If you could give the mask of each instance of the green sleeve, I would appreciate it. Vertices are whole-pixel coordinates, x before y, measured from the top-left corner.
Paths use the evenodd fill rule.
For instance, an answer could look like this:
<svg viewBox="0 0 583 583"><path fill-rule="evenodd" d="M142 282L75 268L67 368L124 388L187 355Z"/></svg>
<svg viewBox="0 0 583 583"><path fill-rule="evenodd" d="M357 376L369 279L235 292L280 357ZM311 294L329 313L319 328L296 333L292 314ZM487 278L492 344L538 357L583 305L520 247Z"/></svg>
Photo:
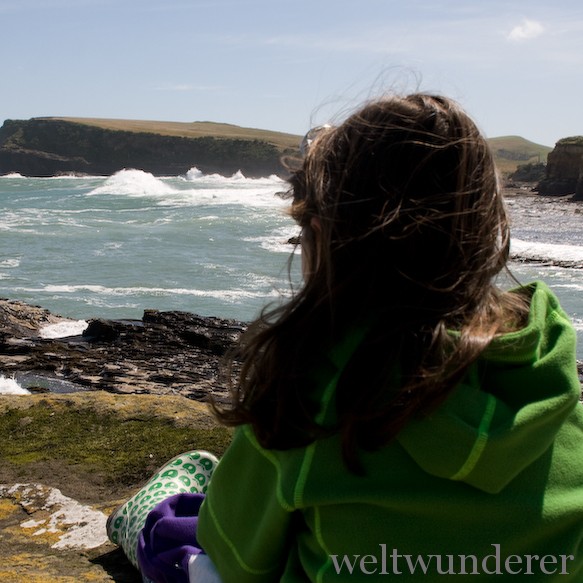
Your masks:
<svg viewBox="0 0 583 583"><path fill-rule="evenodd" d="M279 580L289 553L290 536L293 508L285 501L281 491L280 465L274 455L260 447L249 427L237 428L232 443L218 465L212 477L206 497L200 511L197 533L198 540L215 565L224 583L265 582Z"/></svg>

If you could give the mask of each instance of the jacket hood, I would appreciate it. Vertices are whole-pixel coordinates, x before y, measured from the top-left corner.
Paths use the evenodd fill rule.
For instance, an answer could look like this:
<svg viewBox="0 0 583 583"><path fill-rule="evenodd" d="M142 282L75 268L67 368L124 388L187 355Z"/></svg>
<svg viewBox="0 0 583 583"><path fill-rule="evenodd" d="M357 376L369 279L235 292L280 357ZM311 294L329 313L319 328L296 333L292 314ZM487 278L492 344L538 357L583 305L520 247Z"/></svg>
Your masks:
<svg viewBox="0 0 583 583"><path fill-rule="evenodd" d="M544 283L538 282L525 287L531 294L530 314L526 328L496 338L456 389L440 407L426 418L411 421L398 437L398 442L424 471L439 477L463 482L489 493L498 493L522 471L541 456L551 446L560 427L578 405L581 389L576 366L576 335L568 317L561 308L557 299Z"/></svg>

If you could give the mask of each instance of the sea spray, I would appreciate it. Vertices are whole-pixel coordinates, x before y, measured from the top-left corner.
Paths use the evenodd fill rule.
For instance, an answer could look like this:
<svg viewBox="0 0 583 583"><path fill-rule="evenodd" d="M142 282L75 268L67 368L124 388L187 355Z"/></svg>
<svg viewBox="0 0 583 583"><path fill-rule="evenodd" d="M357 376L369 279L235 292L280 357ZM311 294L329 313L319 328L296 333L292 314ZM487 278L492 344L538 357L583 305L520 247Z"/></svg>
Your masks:
<svg viewBox="0 0 583 583"><path fill-rule="evenodd" d="M0 395L23 395L30 394L30 392L22 387L20 385L14 378L10 377L5 377L4 375L0 375Z"/></svg>

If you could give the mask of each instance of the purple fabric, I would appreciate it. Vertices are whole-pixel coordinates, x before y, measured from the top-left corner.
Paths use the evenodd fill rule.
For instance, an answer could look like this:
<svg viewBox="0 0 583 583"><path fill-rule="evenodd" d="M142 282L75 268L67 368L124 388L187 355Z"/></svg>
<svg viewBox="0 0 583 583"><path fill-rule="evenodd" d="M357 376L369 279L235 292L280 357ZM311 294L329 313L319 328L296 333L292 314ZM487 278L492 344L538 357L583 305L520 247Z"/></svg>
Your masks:
<svg viewBox="0 0 583 583"><path fill-rule="evenodd" d="M199 510L205 495L184 493L172 496L162 501L149 512L144 526L138 538L137 555L141 572L157 583L188 583L188 564L190 555L204 553L197 542L196 533Z"/></svg>

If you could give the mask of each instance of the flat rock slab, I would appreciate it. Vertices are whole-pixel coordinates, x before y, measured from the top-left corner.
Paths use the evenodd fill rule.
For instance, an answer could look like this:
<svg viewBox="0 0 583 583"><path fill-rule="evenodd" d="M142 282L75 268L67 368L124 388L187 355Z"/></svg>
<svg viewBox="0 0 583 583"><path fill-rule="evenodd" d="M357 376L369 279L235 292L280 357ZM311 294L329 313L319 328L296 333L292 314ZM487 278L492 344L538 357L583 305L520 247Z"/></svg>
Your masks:
<svg viewBox="0 0 583 583"><path fill-rule="evenodd" d="M17 484L12 486L0 485L0 581L9 583L24 582L45 582L58 583L86 581L122 581L139 583L140 577L115 547L107 539L105 531L106 514L102 511L63 495L58 489L38 484Z"/></svg>
<svg viewBox="0 0 583 583"><path fill-rule="evenodd" d="M12 501L20 506L27 514L29 519L20 523L20 527L26 530L31 537L44 537L53 549L69 549L84 550L91 549L104 545L108 540L105 527L106 515L102 512L94 509L62 494L59 489L45 486L41 484L26 484L4 485L0 484L0 497Z"/></svg>

